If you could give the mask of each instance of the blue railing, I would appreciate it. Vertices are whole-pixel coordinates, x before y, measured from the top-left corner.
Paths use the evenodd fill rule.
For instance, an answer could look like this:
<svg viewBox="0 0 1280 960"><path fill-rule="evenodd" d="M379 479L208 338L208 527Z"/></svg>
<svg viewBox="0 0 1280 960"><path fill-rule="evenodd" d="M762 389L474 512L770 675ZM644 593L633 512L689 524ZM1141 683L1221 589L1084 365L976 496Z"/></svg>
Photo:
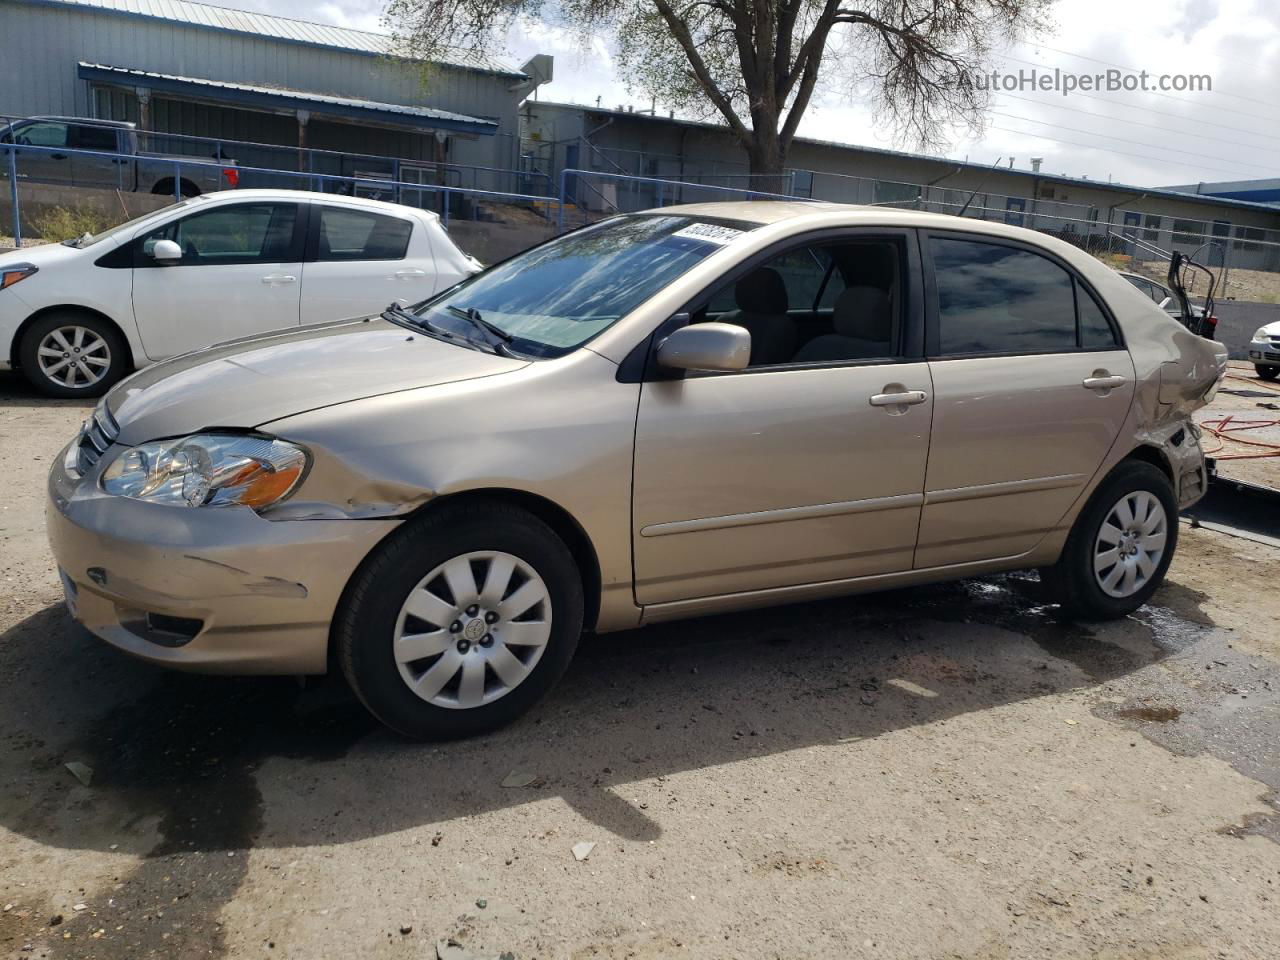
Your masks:
<svg viewBox="0 0 1280 960"><path fill-rule="evenodd" d="M565 207L570 203L575 202L575 198L569 198L569 177L603 179L624 182L649 184L666 188L685 188L722 194L726 193L747 199L774 199L792 201L809 199L755 190L748 187L734 187L697 183L654 177L646 177L624 174L615 174L567 167L560 172L560 186L558 227L563 230ZM660 190L656 197L656 206L663 206L663 196Z"/></svg>
<svg viewBox="0 0 1280 960"><path fill-rule="evenodd" d="M13 234L16 247L22 246L19 154L48 155L61 154L71 158L135 159L151 170L168 168L172 174L175 201L182 198L183 172L194 169L216 171L220 181L224 171L233 170L240 174L259 173L299 180L304 187L335 185L353 195L357 189L376 194L370 198L402 202L406 194L422 199L425 194L439 199L442 222L448 226L453 198L460 197L533 207L562 231L565 225L565 209L573 200L569 195L571 178L595 178L656 187L656 206L663 207L666 190L695 190L748 199L808 200L754 189L568 168L560 171L559 196L490 190L441 184L426 184L402 180L283 170L191 158L130 157L116 152L2 143L0 149L5 154L13 220ZM124 165L117 165L117 187L123 189ZM27 178L27 182L36 184L49 182L36 178ZM581 183L575 180L575 196ZM409 206L426 206L420 202Z"/></svg>
<svg viewBox="0 0 1280 960"><path fill-rule="evenodd" d="M217 171L220 179L224 170L233 169L239 173L265 173L275 176L296 178L310 184L333 184L350 186L352 195L358 189L389 192L389 197L372 197L400 202L404 193L436 195L441 199L441 219L448 226L451 202L454 197L467 197L528 205L545 205L544 215L551 221L551 204L559 205L558 199L544 195L487 190L476 188L411 182L378 178L357 177L246 166L206 160L138 157L138 161L151 169L168 167L172 169L175 199L181 199L182 172L193 168ZM16 247L22 246L19 186L20 180L18 154L50 155L59 154L71 157L119 159L126 155L114 152L0 143L0 150L7 154L6 158L13 218L13 234ZM123 188L123 171L118 167L117 183ZM28 177L30 183L48 182ZM109 183L102 187L110 190Z"/></svg>
<svg viewBox="0 0 1280 960"><path fill-rule="evenodd" d="M460 188L464 186L480 189L480 179L488 179L498 190L508 180L516 193L533 193L544 190L546 197L554 196L554 177L536 169L511 168L342 151L148 130L110 127L135 139L144 161L146 153L180 154L198 159L233 160L248 168L269 168L271 173L314 173L327 165L350 166L357 163L371 167L387 166L391 180L403 181L402 169L418 169L454 178L455 182L444 185ZM0 129L22 122L41 118L0 115ZM92 126L96 121L87 118L63 122ZM246 163L246 155L258 157L251 163ZM329 175L354 176L340 171ZM533 185L533 190L522 189L523 184Z"/></svg>

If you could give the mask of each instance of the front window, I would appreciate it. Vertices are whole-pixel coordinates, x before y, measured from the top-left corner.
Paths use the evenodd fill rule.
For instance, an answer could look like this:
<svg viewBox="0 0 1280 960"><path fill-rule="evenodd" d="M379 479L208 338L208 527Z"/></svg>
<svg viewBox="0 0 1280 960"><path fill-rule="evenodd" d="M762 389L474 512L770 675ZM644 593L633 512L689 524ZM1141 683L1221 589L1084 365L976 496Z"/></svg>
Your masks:
<svg viewBox="0 0 1280 960"><path fill-rule="evenodd" d="M203 265L282 262L290 258L297 208L296 204L258 203L218 207L171 222L141 238L141 250L144 256L149 256L157 241L164 239L175 241L182 250L181 263Z"/></svg>
<svg viewBox="0 0 1280 960"><path fill-rule="evenodd" d="M533 357L556 357L572 351L619 320L701 261L755 226L747 223L677 215L647 215L613 218L549 242L483 272L413 310L433 325L470 336L464 314L476 314L508 336L512 350Z"/></svg>

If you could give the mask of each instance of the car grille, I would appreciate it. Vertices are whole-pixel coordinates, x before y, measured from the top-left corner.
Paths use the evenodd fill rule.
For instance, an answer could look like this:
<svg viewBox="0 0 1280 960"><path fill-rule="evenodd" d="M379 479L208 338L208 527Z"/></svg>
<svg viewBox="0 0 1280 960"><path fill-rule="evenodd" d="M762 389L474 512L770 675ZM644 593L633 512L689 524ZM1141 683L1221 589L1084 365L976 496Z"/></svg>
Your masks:
<svg viewBox="0 0 1280 960"><path fill-rule="evenodd" d="M97 462L119 435L120 429L118 424L110 413L105 404L101 404L82 426L78 441L77 469L82 475Z"/></svg>

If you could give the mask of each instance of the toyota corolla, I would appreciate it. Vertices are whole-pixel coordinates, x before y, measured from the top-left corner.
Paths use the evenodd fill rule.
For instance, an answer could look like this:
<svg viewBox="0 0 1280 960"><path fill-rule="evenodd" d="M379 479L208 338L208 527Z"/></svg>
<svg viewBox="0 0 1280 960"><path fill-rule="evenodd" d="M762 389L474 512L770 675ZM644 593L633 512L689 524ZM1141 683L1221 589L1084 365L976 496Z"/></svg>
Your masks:
<svg viewBox="0 0 1280 960"><path fill-rule="evenodd" d="M105 641L156 664L201 671L302 674L341 670L372 713L409 737L449 737L489 730L524 712L562 676L583 630L614 631L664 620L1035 567L1049 595L1076 617L1122 617L1146 601L1161 582L1176 548L1178 511L1204 494L1207 472L1191 412L1210 399L1225 368L1226 350L1189 332L1117 274L1069 244L1011 226L881 208L764 202L681 206L609 219L538 246L411 308L390 307L382 316L236 341L149 367L114 388L51 469L48 528L72 614Z"/></svg>

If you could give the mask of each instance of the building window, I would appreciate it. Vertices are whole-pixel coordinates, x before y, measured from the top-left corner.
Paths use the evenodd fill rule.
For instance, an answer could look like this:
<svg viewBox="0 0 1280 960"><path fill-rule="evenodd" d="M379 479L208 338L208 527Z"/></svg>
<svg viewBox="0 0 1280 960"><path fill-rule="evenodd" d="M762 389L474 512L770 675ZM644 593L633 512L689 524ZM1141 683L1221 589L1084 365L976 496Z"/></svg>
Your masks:
<svg viewBox="0 0 1280 960"><path fill-rule="evenodd" d="M1205 237L1204 224L1200 221L1181 219L1174 219L1173 224L1173 235L1172 240L1174 244L1197 245L1203 242Z"/></svg>
<svg viewBox="0 0 1280 960"><path fill-rule="evenodd" d="M1238 226L1236 238L1233 242L1233 248L1237 250L1254 251L1261 249L1260 243L1265 242L1267 230L1260 228Z"/></svg>
<svg viewBox="0 0 1280 960"><path fill-rule="evenodd" d="M1143 240L1153 243L1157 242L1159 232L1162 226L1162 217L1159 215L1152 215L1148 214L1143 217Z"/></svg>

